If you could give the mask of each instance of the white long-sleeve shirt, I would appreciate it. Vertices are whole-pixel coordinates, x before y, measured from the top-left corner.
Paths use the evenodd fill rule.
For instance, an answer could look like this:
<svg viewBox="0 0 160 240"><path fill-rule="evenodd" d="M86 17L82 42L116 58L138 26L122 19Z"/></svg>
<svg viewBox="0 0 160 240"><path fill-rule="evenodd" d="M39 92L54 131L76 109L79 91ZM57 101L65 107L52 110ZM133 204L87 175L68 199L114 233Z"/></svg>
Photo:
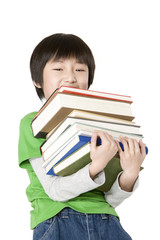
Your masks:
<svg viewBox="0 0 160 240"><path fill-rule="evenodd" d="M105 176L104 171L101 172L92 180L89 174L89 164L84 167L77 172L69 176L64 177L56 176L46 175L45 169L42 166L43 161L42 157L40 158L34 158L30 159L30 162L34 171L38 178L46 193L52 200L57 201L64 202L76 197L83 193L93 190L104 184L105 180ZM133 194L133 193L137 188L139 181L139 179L137 179L132 192L128 192L124 191L120 188L118 179L121 173L120 173L109 191L104 193L105 200L113 207L115 208L116 207Z"/></svg>

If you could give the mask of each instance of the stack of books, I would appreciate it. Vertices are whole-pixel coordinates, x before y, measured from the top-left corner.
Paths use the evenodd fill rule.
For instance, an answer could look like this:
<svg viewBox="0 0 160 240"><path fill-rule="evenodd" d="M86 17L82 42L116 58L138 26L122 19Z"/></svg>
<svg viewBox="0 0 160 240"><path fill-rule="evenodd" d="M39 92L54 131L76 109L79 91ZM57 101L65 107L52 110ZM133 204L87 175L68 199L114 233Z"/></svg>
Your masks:
<svg viewBox="0 0 160 240"><path fill-rule="evenodd" d="M82 168L90 162L91 162L90 155L90 145L92 133L97 130L106 132L113 136L113 138L118 139L120 135L130 137L139 140L143 138L143 136L140 131L140 126L133 122L134 118L131 108L132 100L130 96L119 95L100 92L89 90L84 90L76 88L62 86L56 90L46 102L33 119L31 125L34 137L41 138L46 138L40 149L44 160L43 166L46 170L46 174L60 176L66 176L72 174ZM118 173L122 170L120 165L119 156L117 155L106 166L105 171L107 182L99 189L103 191L108 191L117 177ZM97 138L97 145L101 145L101 139ZM145 151L148 151L147 146ZM122 148L123 150L123 146L120 142Z"/></svg>

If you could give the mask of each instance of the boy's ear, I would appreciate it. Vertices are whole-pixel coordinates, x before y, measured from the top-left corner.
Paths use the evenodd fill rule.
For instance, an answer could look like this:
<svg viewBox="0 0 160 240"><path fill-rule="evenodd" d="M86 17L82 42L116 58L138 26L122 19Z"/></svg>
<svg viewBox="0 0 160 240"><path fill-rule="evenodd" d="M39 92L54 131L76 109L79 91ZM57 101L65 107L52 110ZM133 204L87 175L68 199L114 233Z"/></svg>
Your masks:
<svg viewBox="0 0 160 240"><path fill-rule="evenodd" d="M40 84L35 82L33 79L33 82L34 86L38 88L42 88Z"/></svg>

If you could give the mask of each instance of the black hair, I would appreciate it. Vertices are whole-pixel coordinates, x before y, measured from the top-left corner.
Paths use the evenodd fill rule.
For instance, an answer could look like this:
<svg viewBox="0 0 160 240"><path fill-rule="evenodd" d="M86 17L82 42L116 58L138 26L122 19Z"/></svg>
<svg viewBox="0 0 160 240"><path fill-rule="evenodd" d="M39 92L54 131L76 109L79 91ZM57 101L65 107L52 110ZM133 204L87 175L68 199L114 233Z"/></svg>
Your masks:
<svg viewBox="0 0 160 240"><path fill-rule="evenodd" d="M35 48L31 56L30 63L30 68L32 80L34 81L42 87L43 85L43 70L47 62L53 58L57 60L61 58L66 59L66 58L75 57L78 61L87 65L89 70L88 88L89 88L93 81L95 68L95 63L93 55L90 49L84 41L80 38L72 34L68 34L58 33L47 37L42 40ZM35 86L38 95L40 99L44 98L44 95L43 88L38 88Z"/></svg>

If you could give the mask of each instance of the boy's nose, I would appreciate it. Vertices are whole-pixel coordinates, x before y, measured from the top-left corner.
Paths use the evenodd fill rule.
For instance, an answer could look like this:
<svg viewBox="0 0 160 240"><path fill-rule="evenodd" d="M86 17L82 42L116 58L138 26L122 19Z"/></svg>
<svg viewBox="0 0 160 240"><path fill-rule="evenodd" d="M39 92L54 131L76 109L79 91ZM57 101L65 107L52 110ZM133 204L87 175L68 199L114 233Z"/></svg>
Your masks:
<svg viewBox="0 0 160 240"><path fill-rule="evenodd" d="M65 80L64 78L65 82L76 82L76 77L74 72L68 72L66 75Z"/></svg>

